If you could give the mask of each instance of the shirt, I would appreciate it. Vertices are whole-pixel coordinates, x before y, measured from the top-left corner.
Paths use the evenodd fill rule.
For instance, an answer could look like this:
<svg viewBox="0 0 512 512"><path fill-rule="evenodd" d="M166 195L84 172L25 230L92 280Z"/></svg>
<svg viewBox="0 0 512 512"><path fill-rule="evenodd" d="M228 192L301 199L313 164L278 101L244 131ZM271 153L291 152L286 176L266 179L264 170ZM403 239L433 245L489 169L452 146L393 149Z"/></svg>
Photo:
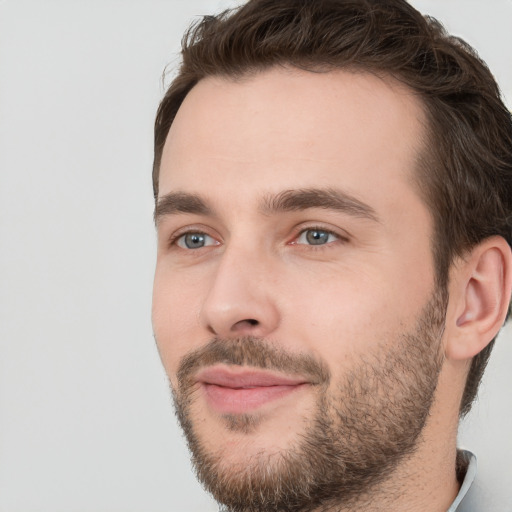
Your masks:
<svg viewBox="0 0 512 512"><path fill-rule="evenodd" d="M468 451L462 450L462 456L469 461L462 485L456 498L450 507L447 512L477 512L476 508L474 508L474 501L472 497L472 492L475 488L471 489L473 483L475 479L477 468L477 463L475 455Z"/></svg>

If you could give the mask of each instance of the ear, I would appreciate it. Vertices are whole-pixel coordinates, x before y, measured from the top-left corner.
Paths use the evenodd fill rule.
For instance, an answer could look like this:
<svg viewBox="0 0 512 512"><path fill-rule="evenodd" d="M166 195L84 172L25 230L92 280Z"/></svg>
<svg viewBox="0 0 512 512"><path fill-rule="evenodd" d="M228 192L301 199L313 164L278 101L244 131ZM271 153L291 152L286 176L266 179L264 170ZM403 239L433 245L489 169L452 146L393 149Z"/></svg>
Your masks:
<svg viewBox="0 0 512 512"><path fill-rule="evenodd" d="M449 284L450 300L447 315L445 355L450 360L468 360L480 352L496 335L505 321L510 301L512 285L512 251L505 239L497 235L485 240L471 250L465 258L460 260L453 266Z"/></svg>

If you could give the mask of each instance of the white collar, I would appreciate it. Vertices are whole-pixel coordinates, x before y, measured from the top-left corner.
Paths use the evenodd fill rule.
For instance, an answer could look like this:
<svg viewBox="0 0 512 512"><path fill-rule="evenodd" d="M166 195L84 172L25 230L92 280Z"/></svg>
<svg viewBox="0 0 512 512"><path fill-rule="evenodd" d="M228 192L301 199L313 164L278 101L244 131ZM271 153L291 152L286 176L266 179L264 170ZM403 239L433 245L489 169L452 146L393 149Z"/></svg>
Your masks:
<svg viewBox="0 0 512 512"><path fill-rule="evenodd" d="M472 484L475 478L477 469L477 463L476 456L472 453L466 450L461 450L465 458L469 460L469 462L466 473L459 492L456 498L450 507L447 512L457 512L459 506L466 495ZM463 512L461 509L459 512Z"/></svg>

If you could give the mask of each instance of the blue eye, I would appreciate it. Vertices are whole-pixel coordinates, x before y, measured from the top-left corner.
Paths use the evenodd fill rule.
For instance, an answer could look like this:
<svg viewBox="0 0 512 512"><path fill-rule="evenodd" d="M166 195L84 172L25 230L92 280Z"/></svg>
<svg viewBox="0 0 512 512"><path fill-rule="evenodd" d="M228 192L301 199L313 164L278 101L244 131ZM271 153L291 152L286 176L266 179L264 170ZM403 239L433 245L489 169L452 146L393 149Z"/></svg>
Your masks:
<svg viewBox="0 0 512 512"><path fill-rule="evenodd" d="M300 244L315 245L323 245L340 239L333 233L329 231L320 229L313 228L302 231L298 238L296 243Z"/></svg>
<svg viewBox="0 0 512 512"><path fill-rule="evenodd" d="M198 232L189 232L179 237L176 241L176 245L184 249L199 249L204 247L219 244L212 237L204 233Z"/></svg>

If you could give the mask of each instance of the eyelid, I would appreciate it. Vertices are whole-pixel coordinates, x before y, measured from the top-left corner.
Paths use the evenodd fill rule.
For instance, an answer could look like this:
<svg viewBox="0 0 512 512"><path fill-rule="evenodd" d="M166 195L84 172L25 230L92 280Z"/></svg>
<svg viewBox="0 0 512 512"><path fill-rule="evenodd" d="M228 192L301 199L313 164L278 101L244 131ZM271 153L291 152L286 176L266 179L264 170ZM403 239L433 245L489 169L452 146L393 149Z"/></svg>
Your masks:
<svg viewBox="0 0 512 512"><path fill-rule="evenodd" d="M303 230L295 240L294 244L300 245L315 246L323 246L328 245L340 240L340 237L333 233L326 230L311 229ZM326 235L326 239L320 243L315 244L308 241L308 233L321 233Z"/></svg>
<svg viewBox="0 0 512 512"><path fill-rule="evenodd" d="M202 234L212 239L217 243L207 245L206 247L216 246L221 244L220 236L215 232L214 234L213 230L203 225L197 224L182 227L174 231L171 235L167 237L167 244L169 248L177 247L184 250L192 250L180 247L177 243L179 239L188 234Z"/></svg>
<svg viewBox="0 0 512 512"><path fill-rule="evenodd" d="M175 239L174 244L182 249L187 250L198 250L207 247L219 245L219 242L209 235L205 233L201 232L197 232L193 231L194 232L185 233ZM197 247L187 247L186 237L190 235L198 235L204 240L204 245Z"/></svg>
<svg viewBox="0 0 512 512"><path fill-rule="evenodd" d="M293 238L289 243L293 245L308 245L310 244L301 244L297 243L298 238L307 231L313 231L315 230L324 232L333 235L338 239L336 241L347 242L350 240L350 235L346 231L341 229L323 225L317 224L301 224L295 228ZM318 248L322 247L327 246L335 242L335 241L324 244L316 246ZM314 244L309 247L315 247Z"/></svg>
<svg viewBox="0 0 512 512"><path fill-rule="evenodd" d="M318 223L313 223L309 224L301 223L293 229L293 234L288 243L290 245L301 245L319 249L323 247L328 246L337 242L349 242L352 236L344 230L330 226L323 225ZM222 244L222 239L216 231L202 224L195 224L182 227L173 231L170 236L165 237L168 248L176 247L179 249L190 251L195 249L186 249L178 246L176 242L185 235L192 233L202 234L214 240L217 243L207 245L206 247L216 246ZM297 243L297 240L304 232L314 230L322 231L335 236L337 240L316 246L302 243Z"/></svg>

